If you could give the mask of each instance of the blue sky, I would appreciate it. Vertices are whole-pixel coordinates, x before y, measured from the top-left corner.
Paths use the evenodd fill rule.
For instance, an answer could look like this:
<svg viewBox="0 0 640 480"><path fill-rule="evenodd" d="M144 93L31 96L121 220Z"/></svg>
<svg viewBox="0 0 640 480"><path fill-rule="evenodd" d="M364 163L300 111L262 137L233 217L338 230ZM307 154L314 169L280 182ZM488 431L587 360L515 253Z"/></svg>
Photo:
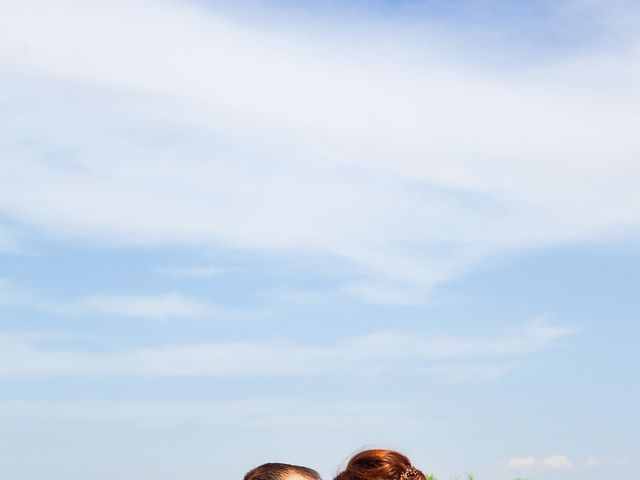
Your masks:
<svg viewBox="0 0 640 480"><path fill-rule="evenodd" d="M632 1L264 2L25 0L3 3L0 42L0 476L13 479L184 479L239 478L254 465L273 460L310 465L329 479L353 451L368 444L403 449L420 468L445 480L472 471L482 480L563 480L640 477L638 352L640 181L639 9Z"/></svg>

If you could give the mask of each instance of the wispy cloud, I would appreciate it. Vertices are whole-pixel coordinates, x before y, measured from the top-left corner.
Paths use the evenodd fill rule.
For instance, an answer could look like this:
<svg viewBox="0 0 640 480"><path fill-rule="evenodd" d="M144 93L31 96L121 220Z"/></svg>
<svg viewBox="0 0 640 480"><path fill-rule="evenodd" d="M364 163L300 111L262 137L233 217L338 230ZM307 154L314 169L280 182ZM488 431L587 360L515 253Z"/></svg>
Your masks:
<svg viewBox="0 0 640 480"><path fill-rule="evenodd" d="M154 3L152 16L139 3L62 0L56 4L27 0L9 4L0 22L0 66L7 79L4 90L13 121L3 126L4 161L0 164L0 210L15 221L31 225L48 235L130 245L203 244L264 251L318 252L351 265L342 291L376 302L423 303L432 286L461 276L480 262L519 250L605 238L612 232L635 232L640 222L638 108L636 86L640 80L637 35L608 50L509 69L492 68L467 61L471 54L458 47L445 56L435 44L424 44L424 36L381 35L379 29L360 28L357 38L345 32L270 28L268 19L258 28L244 26L243 21L175 2ZM419 47L420 56L411 54L408 45Z"/></svg>
<svg viewBox="0 0 640 480"><path fill-rule="evenodd" d="M178 293L170 293L154 295L124 295L96 294L75 301L41 304L39 308L56 314L73 315L101 314L121 316L142 317L158 319L200 317L205 318L222 316L226 312L207 303Z"/></svg>
<svg viewBox="0 0 640 480"><path fill-rule="evenodd" d="M240 317L263 315L265 312L232 310L217 306L210 302L180 293L173 292L156 294L120 294L98 293L75 299L44 299L42 294L20 288L11 281L0 277L0 306L9 305L28 310L43 311L57 315L72 316L82 316L103 315L149 318L154 319Z"/></svg>
<svg viewBox="0 0 640 480"><path fill-rule="evenodd" d="M178 318L209 319L225 318L230 319L264 317L269 312L253 309L235 309L222 307L204 299L176 292L171 292L151 294L130 294L96 293L77 298L49 298L41 292L28 291L18 287L12 282L0 277L0 306L5 305L13 306L29 311L44 312L58 316L75 317L79 316L92 317L96 315L118 317L135 317L162 320Z"/></svg>
<svg viewBox="0 0 640 480"><path fill-rule="evenodd" d="M569 469L574 468L574 465L565 454L553 454L546 458L542 459L537 459L534 457L514 457L508 460L507 465L512 468L521 469L541 468L552 469Z"/></svg>
<svg viewBox="0 0 640 480"><path fill-rule="evenodd" d="M528 468L532 467L537 464L537 460L533 457L511 457L507 462L507 466L514 468Z"/></svg>
<svg viewBox="0 0 640 480"><path fill-rule="evenodd" d="M262 428L271 430L330 429L335 430L355 428L374 429L384 425L399 425L411 423L411 419L401 404L386 402L328 402L273 399L236 400L230 401L207 402L199 401L0 401L0 419L5 425L16 424L52 422L112 421L124 421L151 427L165 427L189 424L197 424L218 427L224 426Z"/></svg>
<svg viewBox="0 0 640 480"><path fill-rule="evenodd" d="M549 456L541 461L542 466L549 468L573 468L574 465L569 459L566 455L560 454L557 454Z"/></svg>
<svg viewBox="0 0 640 480"><path fill-rule="evenodd" d="M492 380L513 369L513 360L544 348L553 341L571 333L573 329L534 322L528 325L521 333L486 339L458 337L426 337L408 333L379 333L345 339L329 345L316 345L295 343L285 340L274 340L226 343L208 343L134 349L112 353L90 353L58 348L43 349L31 341L14 336L0 339L0 377L56 375L194 376L226 376L333 375L373 374L397 368L409 374L420 374L446 381L479 380Z"/></svg>

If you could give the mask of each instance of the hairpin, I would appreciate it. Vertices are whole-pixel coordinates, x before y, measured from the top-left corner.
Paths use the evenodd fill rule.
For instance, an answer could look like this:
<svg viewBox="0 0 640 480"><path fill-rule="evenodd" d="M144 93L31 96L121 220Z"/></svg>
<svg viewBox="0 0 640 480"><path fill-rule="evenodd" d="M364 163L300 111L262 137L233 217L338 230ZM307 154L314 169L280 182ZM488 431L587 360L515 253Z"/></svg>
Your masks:
<svg viewBox="0 0 640 480"><path fill-rule="evenodd" d="M399 478L399 480L407 480L414 477L418 475L419 471L415 468L412 466L407 467L402 473Z"/></svg>

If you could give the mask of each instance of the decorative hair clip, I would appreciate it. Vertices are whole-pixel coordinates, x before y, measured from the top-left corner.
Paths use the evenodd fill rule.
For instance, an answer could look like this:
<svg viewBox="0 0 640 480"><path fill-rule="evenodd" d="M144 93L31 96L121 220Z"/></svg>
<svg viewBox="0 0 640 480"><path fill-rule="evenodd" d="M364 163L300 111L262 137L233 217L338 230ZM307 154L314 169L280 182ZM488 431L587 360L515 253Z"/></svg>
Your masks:
<svg viewBox="0 0 640 480"><path fill-rule="evenodd" d="M408 468L403 471L399 478L399 480L407 480L414 477L418 476L419 471L415 468L413 466L409 466Z"/></svg>

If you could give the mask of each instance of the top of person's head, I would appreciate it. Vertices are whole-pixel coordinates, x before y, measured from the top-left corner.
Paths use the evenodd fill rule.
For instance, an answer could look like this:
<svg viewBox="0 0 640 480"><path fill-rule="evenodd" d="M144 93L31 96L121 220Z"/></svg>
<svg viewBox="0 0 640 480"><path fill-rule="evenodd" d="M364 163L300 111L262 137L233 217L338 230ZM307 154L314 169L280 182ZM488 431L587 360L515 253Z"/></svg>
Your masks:
<svg viewBox="0 0 640 480"><path fill-rule="evenodd" d="M244 480L317 480L321 480L320 475L314 470L307 467L282 463L266 463L251 470L244 476Z"/></svg>
<svg viewBox="0 0 640 480"><path fill-rule="evenodd" d="M349 461L344 470L335 477L335 480L426 480L427 478L424 473L414 467L406 456L396 451L384 449L369 449L355 454Z"/></svg>

